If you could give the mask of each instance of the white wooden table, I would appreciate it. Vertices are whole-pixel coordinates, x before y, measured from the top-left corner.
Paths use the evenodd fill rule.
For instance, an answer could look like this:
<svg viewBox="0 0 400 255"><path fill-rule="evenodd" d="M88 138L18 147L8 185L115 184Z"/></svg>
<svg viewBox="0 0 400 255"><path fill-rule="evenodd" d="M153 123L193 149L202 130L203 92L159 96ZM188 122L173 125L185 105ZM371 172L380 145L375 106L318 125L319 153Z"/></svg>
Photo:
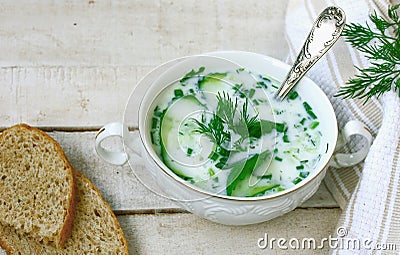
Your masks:
<svg viewBox="0 0 400 255"><path fill-rule="evenodd" d="M275 1L241 0L232 1L212 0L174 0L102 1L98 0L56 1L17 1L7 0L0 5L0 130L17 123L24 122L48 131L63 147L72 165L87 176L99 189L118 217L129 244L130 254L293 254L294 250L260 250L256 242L267 233L269 237L282 238L314 238L318 240L330 236L341 211L323 184L313 197L299 208L283 216L265 223L240 227L218 225L183 211L173 203L150 192L135 178L129 166L116 167L100 161L94 153L94 138L96 131L105 123L122 120L124 107L131 92L138 80L154 67L173 58L217 50L244 50L270 55L285 61L287 48L284 36L284 18L287 0ZM327 254L327 249L312 251L299 249L295 254Z"/></svg>

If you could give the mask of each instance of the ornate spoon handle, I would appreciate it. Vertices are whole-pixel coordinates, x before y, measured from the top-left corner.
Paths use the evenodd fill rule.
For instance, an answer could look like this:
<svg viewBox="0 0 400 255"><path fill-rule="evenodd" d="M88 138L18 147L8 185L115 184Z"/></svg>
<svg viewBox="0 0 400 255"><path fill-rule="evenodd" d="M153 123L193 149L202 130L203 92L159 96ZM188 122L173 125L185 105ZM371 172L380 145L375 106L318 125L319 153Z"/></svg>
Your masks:
<svg viewBox="0 0 400 255"><path fill-rule="evenodd" d="M312 28L296 60L284 81L276 93L276 98L283 100L290 91L312 66L327 52L338 39L344 28L346 19L344 11L340 8L331 6L322 11L314 23Z"/></svg>

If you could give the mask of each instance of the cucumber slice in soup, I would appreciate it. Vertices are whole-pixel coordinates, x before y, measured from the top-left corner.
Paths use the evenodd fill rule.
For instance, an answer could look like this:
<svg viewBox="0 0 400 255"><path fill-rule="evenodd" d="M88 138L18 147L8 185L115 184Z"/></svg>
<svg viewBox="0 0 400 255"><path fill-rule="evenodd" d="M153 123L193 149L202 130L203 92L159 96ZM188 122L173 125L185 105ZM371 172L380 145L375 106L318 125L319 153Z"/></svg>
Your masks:
<svg viewBox="0 0 400 255"><path fill-rule="evenodd" d="M223 80L226 76L228 74L224 73L215 73L204 77L199 83L199 89L203 94L204 98L208 105L210 105L210 109L215 109L213 108L217 106L217 101L216 96L220 93L222 94L223 92L227 93L231 96L234 92L231 85L227 82Z"/></svg>
<svg viewBox="0 0 400 255"><path fill-rule="evenodd" d="M255 178L251 173L260 166L267 160L271 157L271 151L266 151L259 154L256 154L247 159L244 163L242 159L242 161L232 164L229 176L227 182L227 188L226 188L228 196L247 197L252 197L277 187L281 185L278 184L271 183L267 180L261 180L257 183L251 187L251 178Z"/></svg>
<svg viewBox="0 0 400 255"><path fill-rule="evenodd" d="M167 110L161 122L160 129L161 143L161 155L164 163L176 174L186 180L190 180L195 181L207 179L209 176L208 169L202 167L202 162L207 159L208 154L203 156L204 153L211 153L206 149L201 149L200 140L201 135L194 132L195 126L191 118L201 119L199 118L206 108L199 101L195 96L188 95L182 97L173 103ZM188 147L193 152L189 154L187 153Z"/></svg>

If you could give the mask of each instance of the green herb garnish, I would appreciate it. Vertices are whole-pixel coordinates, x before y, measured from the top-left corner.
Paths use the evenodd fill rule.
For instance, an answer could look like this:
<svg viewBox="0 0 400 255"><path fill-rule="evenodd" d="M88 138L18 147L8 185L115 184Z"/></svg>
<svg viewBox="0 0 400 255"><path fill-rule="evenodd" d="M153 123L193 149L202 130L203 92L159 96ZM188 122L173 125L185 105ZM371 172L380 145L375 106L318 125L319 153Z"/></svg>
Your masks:
<svg viewBox="0 0 400 255"><path fill-rule="evenodd" d="M213 116L210 121L206 124L201 122L196 119L192 119L198 127L193 131L195 132L206 135L207 136L219 146L231 139L230 138L230 134L226 131L225 132L224 121L219 116L214 113Z"/></svg>
<svg viewBox="0 0 400 255"><path fill-rule="evenodd" d="M187 156L189 156L190 157L193 151L193 149L192 148L188 148L187 151Z"/></svg>
<svg viewBox="0 0 400 255"><path fill-rule="evenodd" d="M388 19L377 15L375 11L369 17L373 25L372 29L369 24L362 25L353 23L345 26L342 34L349 43L356 49L365 54L365 56L370 62L370 66L364 69L357 67L358 73L355 77L349 80L346 85L341 88L336 96L342 96L345 98L354 98L365 99L365 103L373 96L380 96L393 88L400 95L400 69L398 68L400 64L400 21L398 11L400 4L388 8Z"/></svg>
<svg viewBox="0 0 400 255"><path fill-rule="evenodd" d="M186 74L185 74L183 78L181 78L180 82L184 84L181 85L187 85L185 84L184 83L184 82L193 77L202 73L205 69L205 67L203 66L201 67L196 71L192 69L191 71Z"/></svg>

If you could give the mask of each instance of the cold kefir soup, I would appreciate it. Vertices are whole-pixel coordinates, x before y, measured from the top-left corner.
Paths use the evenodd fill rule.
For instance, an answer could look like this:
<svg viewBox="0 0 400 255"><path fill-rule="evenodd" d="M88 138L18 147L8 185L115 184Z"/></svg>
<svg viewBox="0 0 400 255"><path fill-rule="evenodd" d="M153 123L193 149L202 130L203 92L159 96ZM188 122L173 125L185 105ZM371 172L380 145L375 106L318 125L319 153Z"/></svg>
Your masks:
<svg viewBox="0 0 400 255"><path fill-rule="evenodd" d="M322 134L318 117L313 110L313 106L302 99L302 95L294 90L282 101L275 100L273 96L280 82L262 74L256 74L243 68L221 72L210 72L203 67L198 69L190 71L184 76L161 91L153 103L152 122L150 133L153 147L164 164L182 179L204 190L215 194L240 197L248 197L263 196L285 190L299 183L313 172L323 153L329 146L321 142Z"/></svg>

